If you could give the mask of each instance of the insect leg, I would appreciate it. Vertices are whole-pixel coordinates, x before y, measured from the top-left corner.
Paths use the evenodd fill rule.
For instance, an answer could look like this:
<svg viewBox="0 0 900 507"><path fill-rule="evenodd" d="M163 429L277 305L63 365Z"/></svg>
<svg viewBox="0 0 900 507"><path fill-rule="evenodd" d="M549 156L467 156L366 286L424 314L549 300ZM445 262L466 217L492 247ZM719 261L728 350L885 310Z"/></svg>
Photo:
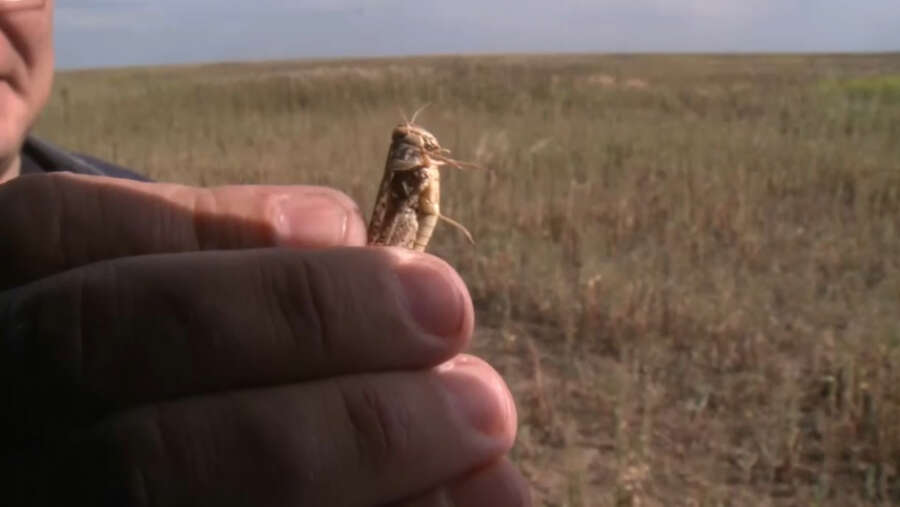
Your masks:
<svg viewBox="0 0 900 507"><path fill-rule="evenodd" d="M459 230L464 234L469 242L474 245L474 240L471 234L465 226L458 222L444 215L440 214L439 213L438 218L457 228Z"/></svg>
<svg viewBox="0 0 900 507"><path fill-rule="evenodd" d="M418 228L414 244L413 249L419 251L424 251L431 237L437 222L440 215L439 202L440 196L439 175L437 167L428 167L423 169L425 178L422 184L417 211L418 219Z"/></svg>

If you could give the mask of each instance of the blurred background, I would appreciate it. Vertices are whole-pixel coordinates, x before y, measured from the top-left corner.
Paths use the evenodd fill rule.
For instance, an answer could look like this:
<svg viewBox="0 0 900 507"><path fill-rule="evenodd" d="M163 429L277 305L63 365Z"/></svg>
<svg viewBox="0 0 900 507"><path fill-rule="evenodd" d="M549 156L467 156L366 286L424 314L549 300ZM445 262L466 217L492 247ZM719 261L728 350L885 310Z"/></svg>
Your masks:
<svg viewBox="0 0 900 507"><path fill-rule="evenodd" d="M443 212L467 225L477 240L473 248L455 230L439 225L429 249L457 267L473 293L479 326L473 347L506 377L519 404L520 426L514 457L531 481L539 506L714 505L876 505L900 502L900 51L900 5L895 0L823 1L652 0L417 3L357 0L292 2L58 0L56 41L61 74L36 132L65 147L101 157L163 180L189 184L306 183L336 186L370 212L394 124L428 102L418 120L458 157L492 168L492 172L443 171Z"/></svg>

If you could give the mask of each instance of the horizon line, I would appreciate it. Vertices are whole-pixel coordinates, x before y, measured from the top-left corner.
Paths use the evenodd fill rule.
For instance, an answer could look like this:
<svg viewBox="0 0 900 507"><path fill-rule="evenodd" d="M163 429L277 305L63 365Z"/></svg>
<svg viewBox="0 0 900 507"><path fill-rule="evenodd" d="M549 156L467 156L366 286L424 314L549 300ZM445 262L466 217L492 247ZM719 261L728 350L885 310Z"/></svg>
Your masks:
<svg viewBox="0 0 900 507"><path fill-rule="evenodd" d="M884 50L834 50L827 49L808 51L776 50L683 51L668 50L652 51L544 51L423 53L372 55L308 56L250 59L177 61L173 62L153 62L133 64L117 64L86 66L56 66L58 73L88 71L169 68L204 67L231 65L252 65L278 63L370 61L389 60L401 60L421 58L437 58L460 57L468 58L522 56L547 57L562 56L734 56L738 57L757 56L877 56L900 55L900 49Z"/></svg>

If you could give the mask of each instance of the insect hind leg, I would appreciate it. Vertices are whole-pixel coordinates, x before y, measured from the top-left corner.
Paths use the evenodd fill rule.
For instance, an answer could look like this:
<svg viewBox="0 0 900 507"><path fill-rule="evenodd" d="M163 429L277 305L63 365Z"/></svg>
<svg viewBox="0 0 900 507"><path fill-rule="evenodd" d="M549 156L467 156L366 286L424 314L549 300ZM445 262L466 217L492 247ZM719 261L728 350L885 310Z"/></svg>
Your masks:
<svg viewBox="0 0 900 507"><path fill-rule="evenodd" d="M475 243L472 235L466 227L460 223L444 215L440 214L439 213L438 218L453 226L463 233L469 242L474 245Z"/></svg>

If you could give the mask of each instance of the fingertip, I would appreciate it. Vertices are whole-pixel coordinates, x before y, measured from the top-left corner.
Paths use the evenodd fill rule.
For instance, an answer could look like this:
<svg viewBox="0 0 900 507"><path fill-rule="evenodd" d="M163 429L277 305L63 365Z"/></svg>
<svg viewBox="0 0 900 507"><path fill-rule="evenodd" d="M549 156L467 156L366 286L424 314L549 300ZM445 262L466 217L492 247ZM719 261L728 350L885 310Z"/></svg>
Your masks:
<svg viewBox="0 0 900 507"><path fill-rule="evenodd" d="M472 426L499 444L499 449L504 453L513 447L517 429L517 410L511 393L502 377L485 360L466 354L460 354L453 359L439 366L436 370L450 393L458 413L463 414Z"/></svg>
<svg viewBox="0 0 900 507"><path fill-rule="evenodd" d="M466 477L448 488L446 492L451 501L450 505L478 507L479 506L516 507L526 507L532 505L530 490L530 486L522 475L506 457L501 460L479 470Z"/></svg>
<svg viewBox="0 0 900 507"><path fill-rule="evenodd" d="M395 258L395 270L410 313L421 329L428 333L459 343L461 349L467 345L474 330L474 309L471 298L465 283L457 272L445 261L435 256L400 248L387 248Z"/></svg>
<svg viewBox="0 0 900 507"><path fill-rule="evenodd" d="M479 469L448 485L440 487L416 498L398 503L393 505L408 507L442 507L455 506L478 507L530 507L532 503L530 485L509 459L505 457Z"/></svg>

